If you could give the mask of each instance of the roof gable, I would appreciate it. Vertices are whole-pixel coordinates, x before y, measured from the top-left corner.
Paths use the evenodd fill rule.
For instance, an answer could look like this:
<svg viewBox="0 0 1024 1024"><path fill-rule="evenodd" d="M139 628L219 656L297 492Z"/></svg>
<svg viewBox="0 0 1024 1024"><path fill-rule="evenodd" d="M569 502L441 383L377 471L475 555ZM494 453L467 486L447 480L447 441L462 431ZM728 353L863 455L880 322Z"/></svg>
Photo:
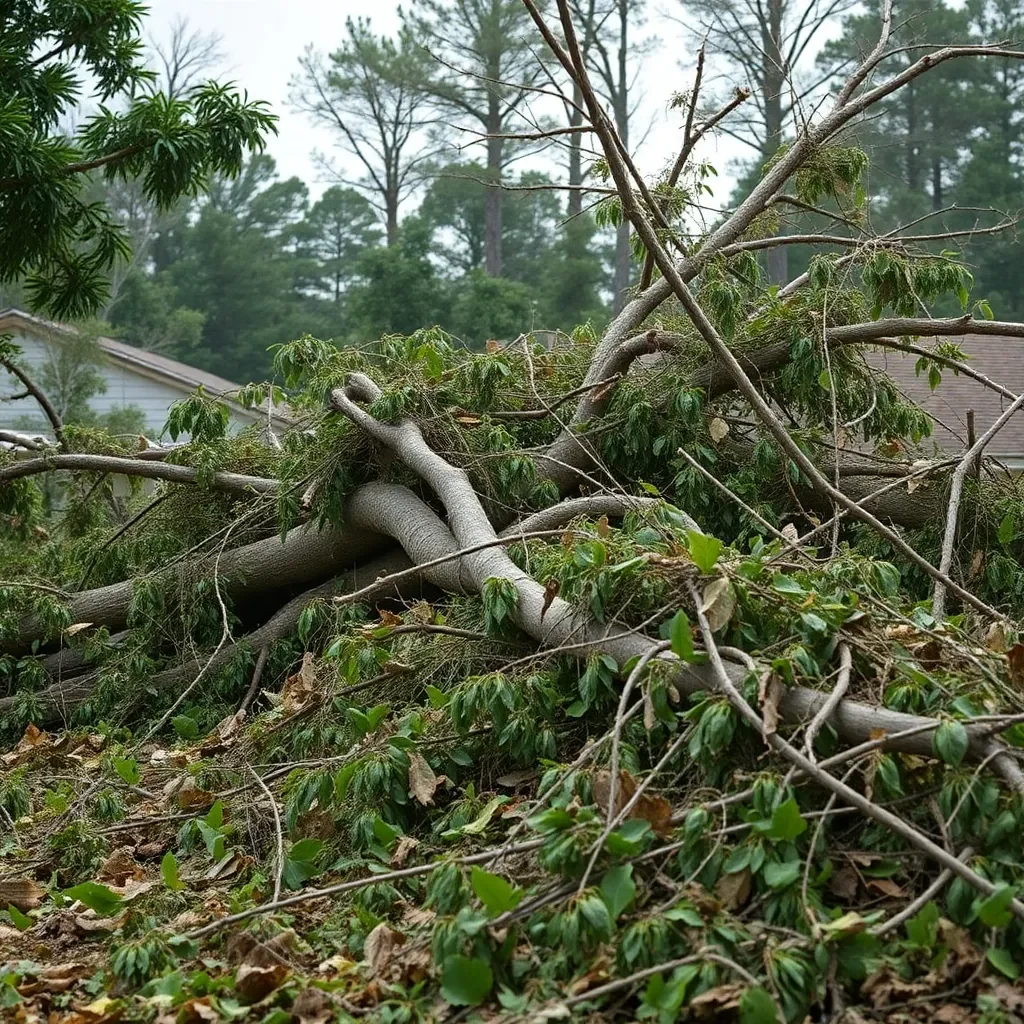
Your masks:
<svg viewBox="0 0 1024 1024"><path fill-rule="evenodd" d="M138 374L161 382L187 395L202 387L208 394L226 401L235 413L247 420L260 419L260 412L242 407L230 396L240 391L241 385L216 375L154 352L144 350L111 338L100 336L95 339L98 346L108 360ZM0 333L24 333L51 338L67 337L79 333L74 326L50 321L14 308L0 309ZM281 428L292 426L293 420L275 410L271 415L275 426Z"/></svg>

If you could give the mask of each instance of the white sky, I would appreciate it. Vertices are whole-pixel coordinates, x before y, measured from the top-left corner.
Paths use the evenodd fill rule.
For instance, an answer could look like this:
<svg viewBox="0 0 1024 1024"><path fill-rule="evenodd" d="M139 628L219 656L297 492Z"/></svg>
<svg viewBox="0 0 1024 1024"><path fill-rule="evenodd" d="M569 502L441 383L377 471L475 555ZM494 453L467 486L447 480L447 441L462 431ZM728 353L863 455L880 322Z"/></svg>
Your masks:
<svg viewBox="0 0 1024 1024"><path fill-rule="evenodd" d="M308 44L328 52L342 41L346 17L370 17L377 32L393 33L398 23L396 0L165 0L150 0L147 33L156 40L166 39L173 21L184 16L192 28L221 36L225 62L222 76L232 79L252 97L267 100L279 117L279 136L268 145L283 178L294 175L303 179L315 194L323 187L310 154L315 150L331 152L331 134L313 126L305 115L288 109L288 82L298 69L298 59ZM665 106L671 92L686 90L691 78L678 64L688 48L680 25L653 13L643 31L658 40L655 50L645 59L640 90L643 104L638 126L654 118L651 132L637 154L642 172L652 176L671 158L680 140L682 112L666 113ZM726 164L745 148L725 139L711 143L704 155L716 165L720 175L715 200L727 199Z"/></svg>

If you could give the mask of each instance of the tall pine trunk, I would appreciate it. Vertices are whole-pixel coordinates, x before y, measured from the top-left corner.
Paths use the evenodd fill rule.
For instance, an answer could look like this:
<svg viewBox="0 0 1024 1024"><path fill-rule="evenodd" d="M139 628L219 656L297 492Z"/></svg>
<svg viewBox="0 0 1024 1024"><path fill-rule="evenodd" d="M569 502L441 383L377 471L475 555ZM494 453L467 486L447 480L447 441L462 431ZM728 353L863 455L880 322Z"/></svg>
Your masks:
<svg viewBox="0 0 1024 1024"><path fill-rule="evenodd" d="M629 148L629 84L627 60L629 0L618 0L619 26L618 65L618 83L613 96L613 104L616 127L625 149ZM627 301L632 269L630 242L630 225L624 217L616 232L614 287L613 309L618 314Z"/></svg>
<svg viewBox="0 0 1024 1024"><path fill-rule="evenodd" d="M768 22L763 23L762 34L764 65L765 156L767 160L775 155L783 141L783 125L782 96L786 80L786 69L781 51L783 0L768 0ZM768 278L771 283L784 284L789 280L787 246L780 245L768 250L767 257Z"/></svg>
<svg viewBox="0 0 1024 1024"><path fill-rule="evenodd" d="M485 269L488 276L499 277L502 271L502 191L500 185L502 177L503 140L496 137L502 132L502 120L498 96L492 92L488 97L487 150L487 161L486 176L489 183L485 198Z"/></svg>

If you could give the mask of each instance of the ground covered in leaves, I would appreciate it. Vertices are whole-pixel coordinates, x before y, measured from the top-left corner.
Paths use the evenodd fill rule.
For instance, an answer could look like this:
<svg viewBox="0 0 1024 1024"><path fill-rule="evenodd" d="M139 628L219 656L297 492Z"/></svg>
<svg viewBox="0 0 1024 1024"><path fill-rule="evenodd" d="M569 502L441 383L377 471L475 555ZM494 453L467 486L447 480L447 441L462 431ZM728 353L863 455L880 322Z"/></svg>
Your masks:
<svg viewBox="0 0 1024 1024"><path fill-rule="evenodd" d="M217 712L209 700L185 704L165 731L147 742L120 727L28 728L0 760L0 1003L6 1020L96 1024L107 1021L258 1022L611 1019L780 1021L1009 1022L1024 1019L1024 930L1007 908L1021 878L1022 802L981 765L967 761L966 719L1014 708L1021 683L1020 649L1005 626L972 636L965 622L937 626L922 608L899 608L899 574L891 565L848 554L811 571L776 542L741 552L680 529L667 509L621 524L578 520L558 544L540 540L514 549L515 557L571 596L624 618L649 616L678 657L696 662L705 657L681 595L682 580L699 580L705 614L721 640L758 652L745 692L768 722L786 685L836 678L840 640L853 648L852 697L942 716L930 758L872 749L842 767L848 779L1001 885L987 899L956 878L919 900L938 870L901 840L791 774L721 696L682 697L662 673L650 671L624 716L618 703L623 669L605 655L580 661L534 649L506 620L501 594L375 608L320 602L301 627L308 646L281 687L263 691L249 715ZM827 728L816 741L823 758L838 748ZM1024 739L1010 719L1000 725L1011 744ZM613 788L608 762L614 744L620 773ZM909 918L887 924L916 899Z"/></svg>

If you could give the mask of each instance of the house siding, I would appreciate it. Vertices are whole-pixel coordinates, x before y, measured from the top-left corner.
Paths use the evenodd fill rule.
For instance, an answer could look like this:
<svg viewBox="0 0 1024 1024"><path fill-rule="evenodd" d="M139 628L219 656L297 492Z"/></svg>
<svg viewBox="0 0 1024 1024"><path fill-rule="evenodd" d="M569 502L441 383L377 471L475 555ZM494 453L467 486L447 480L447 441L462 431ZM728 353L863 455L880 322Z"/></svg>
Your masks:
<svg viewBox="0 0 1024 1024"><path fill-rule="evenodd" d="M132 406L140 409L144 417L146 435L153 439L158 437L164 426L170 405L195 391L183 383L178 385L151 377L130 367L116 364L101 355L95 367L106 383L106 392L91 397L87 404L99 415ZM0 429L31 429L43 432L49 428L45 417L35 401L30 398L14 401L5 401L9 396L24 390L19 381L0 369ZM47 366L54 366L62 342L24 332L14 335L14 341L22 350L21 362L41 387ZM232 425L236 431L254 422L257 418L232 408Z"/></svg>

